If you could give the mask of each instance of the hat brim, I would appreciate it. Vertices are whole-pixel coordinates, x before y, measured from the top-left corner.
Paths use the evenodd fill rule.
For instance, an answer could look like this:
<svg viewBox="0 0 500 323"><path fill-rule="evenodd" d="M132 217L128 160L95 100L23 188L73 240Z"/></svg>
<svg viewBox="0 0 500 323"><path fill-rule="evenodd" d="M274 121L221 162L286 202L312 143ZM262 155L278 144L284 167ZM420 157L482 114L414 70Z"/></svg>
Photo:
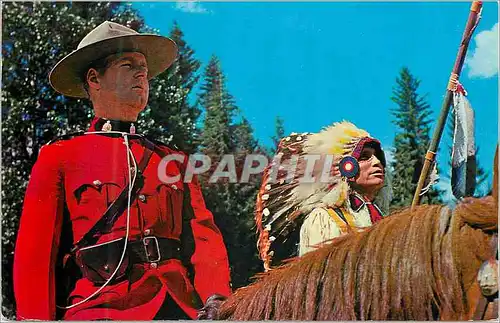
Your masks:
<svg viewBox="0 0 500 323"><path fill-rule="evenodd" d="M49 81L52 87L58 92L67 96L79 98L87 98L88 94L85 90L84 85L83 74L92 62L110 55L123 52L140 52L145 56L148 66L148 79L151 79L165 70L173 63L177 55L177 47L174 41L166 37L152 34L139 34L133 35L120 36L103 40L76 50L69 54L56 64L49 75Z"/></svg>

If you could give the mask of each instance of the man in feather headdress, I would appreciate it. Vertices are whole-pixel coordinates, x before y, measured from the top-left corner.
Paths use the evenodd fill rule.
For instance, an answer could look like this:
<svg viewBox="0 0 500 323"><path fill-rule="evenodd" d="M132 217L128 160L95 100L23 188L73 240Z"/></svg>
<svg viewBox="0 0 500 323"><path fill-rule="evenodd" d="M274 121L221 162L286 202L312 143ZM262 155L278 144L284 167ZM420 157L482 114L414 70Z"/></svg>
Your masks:
<svg viewBox="0 0 500 323"><path fill-rule="evenodd" d="M362 230L382 219L383 213L375 201L384 203L388 196L389 188L386 184L385 175L386 162L384 153L378 140L372 137L365 131L346 121L334 124L315 134L293 134L280 141L275 161L265 171L261 188L257 197L256 214L256 221L259 234L258 248L266 270L279 261L296 255L300 256L316 248L327 241L355 230Z"/></svg>

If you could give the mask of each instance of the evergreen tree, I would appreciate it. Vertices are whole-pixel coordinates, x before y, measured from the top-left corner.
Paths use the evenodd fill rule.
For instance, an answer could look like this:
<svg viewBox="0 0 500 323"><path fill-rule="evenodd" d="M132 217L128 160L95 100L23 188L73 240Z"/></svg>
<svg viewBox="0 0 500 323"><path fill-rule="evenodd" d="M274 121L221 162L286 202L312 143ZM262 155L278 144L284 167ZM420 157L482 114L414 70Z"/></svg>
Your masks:
<svg viewBox="0 0 500 323"><path fill-rule="evenodd" d="M215 220L223 235L230 262L232 284L233 288L247 285L250 277L260 269L260 262L257 257L256 238L254 227L253 213L257 191L260 183L260 176L250 177L250 183L231 183L227 180L222 180L215 183L208 183L208 178L213 172L208 172L202 179L204 197L208 208L214 215ZM205 70L204 81L198 101L205 111L204 127L200 137L201 145L201 152L210 156L212 160L212 171L217 167L219 162L223 156L229 154L234 156L235 164L239 177L247 154L258 152L260 149L253 135L253 131L249 123L244 117L240 123L234 123L235 114L238 110L232 97L225 87L225 77L222 72L218 58L213 56Z"/></svg>
<svg viewBox="0 0 500 323"><path fill-rule="evenodd" d="M2 178L2 312L8 318L14 318L14 301L12 285L12 267L14 247L24 194L32 167L38 156L39 149L49 140L59 135L78 130L86 130L93 113L87 100L67 98L55 92L48 83L48 74L57 61L76 48L78 44L87 33L105 20L111 20L128 26L137 30L143 26L143 21L130 7L114 3L85 3L75 2L69 3L47 2L2 2L2 80L2 155L3 161Z"/></svg>
<svg viewBox="0 0 500 323"><path fill-rule="evenodd" d="M275 133L271 138L273 142L273 147L271 147L271 151L274 152L277 150L280 140L285 136L284 121L281 117L277 116L275 120Z"/></svg>
<svg viewBox="0 0 500 323"><path fill-rule="evenodd" d="M258 144L253 135L253 130L248 120L243 117L241 122L237 124L232 127L232 135L233 149L236 153L243 154L248 154L254 152L258 148Z"/></svg>
<svg viewBox="0 0 500 323"><path fill-rule="evenodd" d="M416 167L421 164L430 142L429 134L430 130L430 123L429 116L431 113L430 107L423 97L418 94L418 89L421 82L410 73L409 68L403 67L396 81L397 85L393 90L392 102L396 103L397 107L391 111L395 118L393 122L398 128L394 142L394 160L392 164L393 172L392 182L393 188L393 192L392 207L403 207L411 205L414 193L416 189L416 181L413 180ZM439 202L439 192L434 187L422 197L422 202L433 203Z"/></svg>
<svg viewBox="0 0 500 323"><path fill-rule="evenodd" d="M211 60L205 70L205 81L201 88L201 92L199 98L199 103L205 109L204 127L203 132L200 138L201 147L201 151L206 154L217 159L232 151L234 145L231 134L232 120L237 110L233 97L228 92L225 87L225 77L222 73L219 60L216 56L212 56Z"/></svg>
<svg viewBox="0 0 500 323"><path fill-rule="evenodd" d="M233 227L238 227L239 235L233 237L233 252L237 257L232 263L234 270L234 286L238 287L247 285L252 277L262 269L262 263L258 257L256 245L257 240L254 216L256 197L262 181L262 173L250 176L248 183L243 182L229 185L232 195L234 215L237 220L233 222ZM233 135L235 144L234 149L237 169L239 174L237 178L241 178L241 170L245 164L245 158L250 154L257 154L266 156L269 163L270 159L266 149L259 145L257 141L254 137L253 130L247 119L243 117L243 120L234 127ZM238 250L247 250L242 254L238 254ZM230 233L231 227L228 227L228 234Z"/></svg>
<svg viewBox="0 0 500 323"><path fill-rule="evenodd" d="M200 62L194 57L194 50L190 48L184 39L184 35L178 24L174 23L174 27L170 33L170 38L177 44L178 50L178 56L176 60L168 70L151 81L150 88L150 93L148 105L139 118L138 122L141 129L145 129L145 133L161 141L187 153L192 153L197 149L199 131L196 127L196 123L200 113L199 109L189 103L189 97L194 86L198 80L197 72L200 66Z"/></svg>

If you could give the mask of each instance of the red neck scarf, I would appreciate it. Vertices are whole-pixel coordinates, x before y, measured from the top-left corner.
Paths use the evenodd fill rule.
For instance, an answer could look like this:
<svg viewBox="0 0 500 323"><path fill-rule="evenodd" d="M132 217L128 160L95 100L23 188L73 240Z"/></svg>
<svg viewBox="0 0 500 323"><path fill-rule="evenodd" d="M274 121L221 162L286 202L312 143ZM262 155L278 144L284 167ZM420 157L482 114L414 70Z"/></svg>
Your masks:
<svg viewBox="0 0 500 323"><path fill-rule="evenodd" d="M351 194L350 194L349 198L351 206L354 212L359 212L361 208L365 205L367 206L372 224L374 224L379 221L382 220L383 216L381 211L377 205L369 201L365 201L361 196L355 193Z"/></svg>

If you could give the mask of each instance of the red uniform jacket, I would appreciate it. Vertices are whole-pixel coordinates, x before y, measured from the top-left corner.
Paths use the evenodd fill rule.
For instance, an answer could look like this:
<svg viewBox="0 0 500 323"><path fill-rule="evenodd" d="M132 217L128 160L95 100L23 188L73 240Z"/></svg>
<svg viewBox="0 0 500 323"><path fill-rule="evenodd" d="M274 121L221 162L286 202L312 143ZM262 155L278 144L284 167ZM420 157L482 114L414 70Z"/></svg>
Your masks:
<svg viewBox="0 0 500 323"><path fill-rule="evenodd" d="M73 232L73 243L77 242L95 223L128 182L127 155L123 138L94 134L87 134L67 140L61 140L43 147L33 168L25 199L16 246L14 265L14 285L18 319L31 319L54 320L56 311L55 296L55 285L58 279L54 271L58 250L63 218L63 208L67 208ZM184 186L182 180L172 184L165 184L158 179L158 167L161 157L154 152L144 172L145 183L140 192L142 196L133 202L130 209L130 226L129 241L150 235L181 241L188 232L182 232L183 208L192 207L194 216L190 221L190 235L194 240L194 250L190 259L194 273L194 284L188 277L187 270L180 260L172 259L160 262L156 268L148 264L134 264L135 279L106 286L98 296L65 312L64 319L77 320L108 319L127 320L153 320L168 292L175 302L192 318L196 318L196 293L203 302L214 293L226 296L230 295L229 272L227 254L220 231L215 225L212 214L205 206L202 194L196 179ZM99 288L85 278L78 280L68 302L73 304L86 298ZM127 213L117 220L110 233L102 235L98 244L125 236ZM138 163L145 149L138 139L131 139L131 149ZM175 162L168 162L167 175L174 176L181 171ZM189 188L191 206L183 204L183 196ZM160 144L159 148L167 154L178 153ZM89 131L94 131L95 119Z"/></svg>

